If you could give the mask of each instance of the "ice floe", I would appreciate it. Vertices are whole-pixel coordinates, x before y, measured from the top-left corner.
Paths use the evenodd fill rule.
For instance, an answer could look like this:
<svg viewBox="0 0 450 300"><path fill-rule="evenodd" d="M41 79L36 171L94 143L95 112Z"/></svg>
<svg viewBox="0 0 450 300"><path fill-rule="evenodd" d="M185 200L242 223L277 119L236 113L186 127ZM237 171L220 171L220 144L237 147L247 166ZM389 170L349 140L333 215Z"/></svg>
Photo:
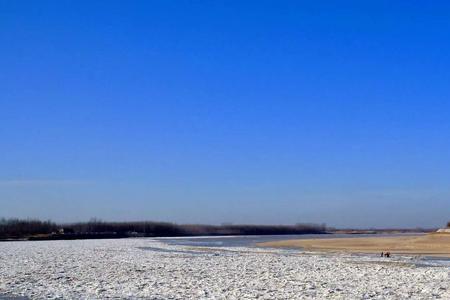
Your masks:
<svg viewBox="0 0 450 300"><path fill-rule="evenodd" d="M60 299L227 299L403 299L450 299L450 269L449 265L417 260L409 257L396 257L387 260L376 256L311 253L270 249L238 247L234 248L198 248L166 244L162 241L142 238L132 239L24 242L0 242L0 295L26 296L31 299L53 298Z"/></svg>

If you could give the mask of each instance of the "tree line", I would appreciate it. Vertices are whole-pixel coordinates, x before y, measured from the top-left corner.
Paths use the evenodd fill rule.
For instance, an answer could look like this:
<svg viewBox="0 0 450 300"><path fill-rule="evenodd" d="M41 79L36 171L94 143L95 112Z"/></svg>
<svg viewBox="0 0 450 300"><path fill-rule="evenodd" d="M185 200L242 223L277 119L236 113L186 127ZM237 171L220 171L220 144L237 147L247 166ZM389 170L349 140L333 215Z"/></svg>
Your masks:
<svg viewBox="0 0 450 300"><path fill-rule="evenodd" d="M25 220L17 219L6 219L2 218L0 221L0 238L4 239L7 238L20 238L25 237L42 234L49 234L58 230L58 225L50 221L31 220L29 219Z"/></svg>
<svg viewBox="0 0 450 300"><path fill-rule="evenodd" d="M311 234L326 233L326 224L267 225L234 225L230 224L222 225L179 224L164 222L141 221L133 222L107 222L95 219L87 222L82 222L67 224L59 224L49 221L32 220L10 219L0 219L0 239L36 238L50 236L55 238L95 237L128 237L133 236L156 237L195 236L218 235L275 235L298 234Z"/></svg>

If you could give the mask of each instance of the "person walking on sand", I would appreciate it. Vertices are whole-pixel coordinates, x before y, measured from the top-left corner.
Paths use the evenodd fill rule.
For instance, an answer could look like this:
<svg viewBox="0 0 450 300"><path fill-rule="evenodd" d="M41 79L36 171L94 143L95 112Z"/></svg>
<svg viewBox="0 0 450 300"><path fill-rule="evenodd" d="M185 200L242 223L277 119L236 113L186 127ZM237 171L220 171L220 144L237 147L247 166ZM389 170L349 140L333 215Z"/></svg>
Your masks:
<svg viewBox="0 0 450 300"><path fill-rule="evenodd" d="M381 254L381 257L384 257L384 252L382 250Z"/></svg>

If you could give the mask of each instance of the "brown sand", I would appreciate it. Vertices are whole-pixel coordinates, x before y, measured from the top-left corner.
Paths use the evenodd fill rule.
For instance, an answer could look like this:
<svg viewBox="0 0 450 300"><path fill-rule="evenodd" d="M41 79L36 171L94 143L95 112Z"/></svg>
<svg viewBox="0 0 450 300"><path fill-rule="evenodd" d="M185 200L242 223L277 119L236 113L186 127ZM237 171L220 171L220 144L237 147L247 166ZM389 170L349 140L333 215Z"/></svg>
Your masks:
<svg viewBox="0 0 450 300"><path fill-rule="evenodd" d="M379 253L388 251L392 254L408 254L450 257L450 234L446 233L431 233L426 235L414 236L386 237L342 238L320 239L290 240L277 241L273 242L259 243L258 246L267 247L294 248L302 248L306 250L333 251L342 251L356 253Z"/></svg>

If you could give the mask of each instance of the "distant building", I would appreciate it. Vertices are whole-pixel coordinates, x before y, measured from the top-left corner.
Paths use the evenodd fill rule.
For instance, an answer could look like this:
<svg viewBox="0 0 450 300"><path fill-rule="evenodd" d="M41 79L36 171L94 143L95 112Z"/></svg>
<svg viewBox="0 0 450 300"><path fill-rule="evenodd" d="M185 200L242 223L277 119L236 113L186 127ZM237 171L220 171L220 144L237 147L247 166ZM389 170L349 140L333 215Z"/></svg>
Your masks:
<svg viewBox="0 0 450 300"><path fill-rule="evenodd" d="M59 234L73 234L74 232L75 231L71 228L60 228L58 231Z"/></svg>

